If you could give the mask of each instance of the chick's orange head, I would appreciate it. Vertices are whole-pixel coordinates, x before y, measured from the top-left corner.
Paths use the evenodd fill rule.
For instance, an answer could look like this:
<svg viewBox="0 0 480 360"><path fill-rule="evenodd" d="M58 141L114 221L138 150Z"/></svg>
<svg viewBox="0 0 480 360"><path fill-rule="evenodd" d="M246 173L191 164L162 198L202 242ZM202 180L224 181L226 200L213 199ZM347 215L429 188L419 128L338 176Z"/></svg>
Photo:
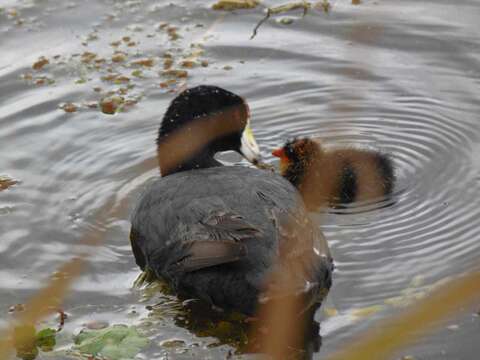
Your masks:
<svg viewBox="0 0 480 360"><path fill-rule="evenodd" d="M272 151L272 155L279 158L280 160L280 172L283 173L285 172L289 165L291 161L286 152L284 147L280 148L279 148Z"/></svg>

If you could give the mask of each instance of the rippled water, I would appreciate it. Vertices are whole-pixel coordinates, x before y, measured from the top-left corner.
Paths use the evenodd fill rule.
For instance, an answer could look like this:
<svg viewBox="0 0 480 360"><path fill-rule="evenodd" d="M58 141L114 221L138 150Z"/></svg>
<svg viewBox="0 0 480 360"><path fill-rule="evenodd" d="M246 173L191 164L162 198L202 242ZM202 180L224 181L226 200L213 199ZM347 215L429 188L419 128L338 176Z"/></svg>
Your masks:
<svg viewBox="0 0 480 360"><path fill-rule="evenodd" d="M180 1L107 1L3 0L0 4L0 173L21 182L0 193L0 327L6 323L9 306L26 301L64 261L72 256L83 233L96 225L94 213L116 195L128 196L132 207L146 182L158 173L144 162L155 155L155 131L167 105L178 88L205 83L220 85L245 97L251 106L254 132L265 153L292 136L314 136L331 145L354 145L380 149L393 156L398 181L392 206L357 206L339 213L318 214L337 265L332 291L317 318L322 320L323 347L317 358L347 344L352 336L424 294L443 281L477 266L480 252L480 128L478 99L480 80L479 2L471 0L450 1L365 1L356 7L348 1L334 1L330 14L314 9L303 19L298 12L292 25L281 25L272 19L264 24L254 40L249 40L252 29L261 17L261 9L224 14L210 10L208 2ZM176 299L157 291L133 291L130 286L138 273L128 242L129 221L128 215L111 221L104 245L96 249L88 270L82 275L64 305L69 315L64 334L71 334L91 320L142 325L154 340L145 357L169 354L176 358L204 357L225 358L230 348L206 332L194 334L179 319ZM442 326L440 330L404 352L420 359L475 359L480 350L477 339L479 320L470 308ZM113 116L87 106L113 90L128 86L100 79L109 74L108 69L130 77L134 87L122 91L137 104ZM209 62L189 70L189 77L167 88L160 87L164 53L168 51L179 61L195 49L205 50L194 59ZM142 78L132 75L133 68L110 60L115 49L125 51L127 61L149 57L156 62L152 68L142 68ZM81 61L86 50L106 59L95 68ZM180 38L176 40L158 25L165 21L177 27ZM31 68L41 55L51 62L38 71ZM59 107L72 101L79 110L69 114ZM183 340L177 347L159 345L163 340ZM236 163L240 158L227 153L223 158ZM116 48L109 44L120 41Z"/></svg>

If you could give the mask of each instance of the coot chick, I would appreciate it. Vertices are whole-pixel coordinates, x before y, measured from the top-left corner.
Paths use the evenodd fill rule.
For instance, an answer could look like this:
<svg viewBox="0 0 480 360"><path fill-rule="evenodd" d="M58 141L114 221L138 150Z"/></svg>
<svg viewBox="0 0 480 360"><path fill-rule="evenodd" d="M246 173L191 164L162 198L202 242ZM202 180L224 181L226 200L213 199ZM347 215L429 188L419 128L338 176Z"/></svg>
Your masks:
<svg viewBox="0 0 480 360"><path fill-rule="evenodd" d="M133 214L130 238L136 261L141 269L163 279L181 296L201 299L218 308L235 310L248 315L254 315L258 300L271 285L268 280L274 268L278 271L280 258L288 258L280 268L296 279L297 293L308 297L310 308L318 306L331 284L332 261L327 244L321 232L310 220L300 195L295 187L279 174L242 166L224 166L213 157L218 152L230 150L237 151L254 164L259 161L260 153L249 126L249 108L245 101L237 95L215 86L199 86L186 90L173 99L162 120L157 139L159 165L162 176L145 190Z"/></svg>
<svg viewBox="0 0 480 360"><path fill-rule="evenodd" d="M303 199L308 209L313 210L325 205L334 207L341 204L347 204L357 201L364 201L376 199L391 195L394 186L395 178L392 161L388 156L380 152L353 148L326 150L317 142L308 138L290 140L281 148L275 150L271 153L280 159L280 173L294 185L302 193Z"/></svg>

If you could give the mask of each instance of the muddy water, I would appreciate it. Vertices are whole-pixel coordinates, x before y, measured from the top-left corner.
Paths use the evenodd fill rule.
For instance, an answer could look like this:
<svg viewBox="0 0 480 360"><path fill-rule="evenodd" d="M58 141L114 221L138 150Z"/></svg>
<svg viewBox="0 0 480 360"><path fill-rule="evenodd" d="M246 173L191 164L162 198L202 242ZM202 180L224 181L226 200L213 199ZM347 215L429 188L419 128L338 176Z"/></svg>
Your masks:
<svg viewBox="0 0 480 360"><path fill-rule="evenodd" d="M480 130L478 97L480 81L480 43L478 36L480 5L475 1L365 1L356 7L348 1L333 1L329 15L317 8L304 17L294 11L292 25L282 25L273 18L263 25L255 39L249 40L253 28L261 17L261 8L222 15L200 1L104 1L4 0L0 2L0 174L20 182L0 193L0 326L7 324L9 306L26 301L52 274L60 264L73 256L85 231L99 227L94 214L116 196L128 198L131 208L123 215L109 220L104 242L91 256L88 269L75 284L63 308L70 316L59 342L61 350L71 347L71 335L93 320L142 326L153 341L143 358L225 358L232 348L207 331L194 331L181 319L182 307L175 298L155 288L138 292L130 288L138 272L128 244L128 214L145 184L159 173L144 162L154 156L155 131L168 102L182 87L207 83L222 86L244 96L250 103L254 131L268 160L269 151L292 136L316 136L327 145L353 145L384 150L393 156L398 182L392 203L358 206L336 213L316 214L331 245L337 268L332 291L317 318L322 321L323 346L316 359L344 346L356 334L426 294L438 284L477 265L480 252ZM441 325L438 331L402 353L420 359L475 359L480 350L477 338L480 319L473 309L463 309L459 316ZM198 65L188 70L188 77L161 76L167 51L175 63L191 59ZM110 96L123 96L123 110L111 116L94 107L100 99ZM153 59L152 66L130 64L138 59ZM241 159L228 153L220 158L236 164ZM77 111L68 112L60 107L72 103ZM42 66L38 62L42 55L50 62Z"/></svg>

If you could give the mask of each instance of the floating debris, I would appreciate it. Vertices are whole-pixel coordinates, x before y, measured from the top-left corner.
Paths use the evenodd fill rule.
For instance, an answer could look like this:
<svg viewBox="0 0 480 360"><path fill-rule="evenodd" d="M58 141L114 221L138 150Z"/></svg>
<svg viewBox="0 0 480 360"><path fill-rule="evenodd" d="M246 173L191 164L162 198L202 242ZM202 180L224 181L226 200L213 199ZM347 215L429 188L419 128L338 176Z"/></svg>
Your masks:
<svg viewBox="0 0 480 360"><path fill-rule="evenodd" d="M61 331L63 328L65 324L65 321L69 316L65 311L59 308L57 310L58 315L57 315L59 322L58 329L57 327L57 332Z"/></svg>
<svg viewBox="0 0 480 360"><path fill-rule="evenodd" d="M130 82L130 78L126 76L120 75L121 76L117 76L114 80L114 84L121 84L128 83Z"/></svg>
<svg viewBox="0 0 480 360"><path fill-rule="evenodd" d="M49 64L49 60L43 56L42 55L32 66L32 68L35 70L41 70L45 65Z"/></svg>
<svg viewBox="0 0 480 360"><path fill-rule="evenodd" d="M168 28L169 24L164 22L163 22L159 24L158 24L156 28L158 30L164 30L167 26Z"/></svg>
<svg viewBox="0 0 480 360"><path fill-rule="evenodd" d="M109 325L110 324L106 321L97 320L93 320L83 325L88 329L91 330L99 330L107 328Z"/></svg>
<svg viewBox="0 0 480 360"><path fill-rule="evenodd" d="M172 85L174 85L178 82L177 81L176 79L170 79L166 81L159 84L160 87L163 88L167 88Z"/></svg>
<svg viewBox="0 0 480 360"><path fill-rule="evenodd" d="M100 108L103 113L111 115L115 114L124 103L124 98L120 96L110 96L101 100L99 104Z"/></svg>
<svg viewBox="0 0 480 360"><path fill-rule="evenodd" d="M151 24L141 23L123 27L117 34L103 34L98 23L78 37L78 44L98 40L105 43L106 48L96 47L77 47L76 51L61 55L57 52L39 57L43 53L31 58L31 69L21 76L29 86L54 84L58 74L67 74L72 85L90 92L90 96L57 103L56 107L68 113L72 113L96 109L106 114L114 114L120 111L128 111L129 107L141 101L141 96L129 90L134 88L141 88L153 81L155 85L170 91L180 91L187 82L195 68L212 66L205 58L203 46L209 38L210 29L202 36L183 39L184 31L204 32L200 27L206 28L205 24L188 23L189 19L185 17L176 22L165 21ZM166 54L152 52L148 44L142 44L149 35L163 38L167 43L163 50ZM238 8L255 7L260 1L216 1L220 6L233 6ZM103 18L107 21L118 20L118 13ZM9 9L4 9L4 17ZM216 64L216 68L223 66ZM154 75L158 80L154 81ZM199 29L195 29L196 24Z"/></svg>
<svg viewBox="0 0 480 360"><path fill-rule="evenodd" d="M231 11L235 10L246 9L252 9L256 7L260 4L260 1L256 0L219 0L218 2L212 5L212 9L215 10Z"/></svg>
<svg viewBox="0 0 480 360"><path fill-rule="evenodd" d="M170 69L173 65L173 58L169 57L165 57L164 60L163 66L165 70L166 70Z"/></svg>
<svg viewBox="0 0 480 360"><path fill-rule="evenodd" d="M24 18L20 18L15 21L15 25L20 26L24 24L25 23L25 19Z"/></svg>
<svg viewBox="0 0 480 360"><path fill-rule="evenodd" d="M139 78L143 78L143 72L139 69L137 69L131 72L132 77L133 76Z"/></svg>
<svg viewBox="0 0 480 360"><path fill-rule="evenodd" d="M125 53L121 52L117 52L113 54L111 58L112 62L118 63L127 61L126 60L127 56Z"/></svg>
<svg viewBox="0 0 480 360"><path fill-rule="evenodd" d="M20 76L24 81L30 82L36 85L50 85L55 83L55 80L46 76L40 76L34 77L32 73L25 73Z"/></svg>
<svg viewBox="0 0 480 360"><path fill-rule="evenodd" d="M109 81L113 82L118 75L119 77L119 74L108 74L110 75L103 76L102 75L101 80L105 81Z"/></svg>
<svg viewBox="0 0 480 360"><path fill-rule="evenodd" d="M329 1L330 0L323 0L319 2L315 5L315 8L319 9L325 12L325 13L329 13L329 12L331 9L331 5ZM353 1L355 0L351 0Z"/></svg>
<svg viewBox="0 0 480 360"><path fill-rule="evenodd" d="M184 78L188 77L188 72L185 70L174 69L170 69L168 70L164 70L162 73L162 75L168 76L172 76L178 78Z"/></svg>
<svg viewBox="0 0 480 360"><path fill-rule="evenodd" d="M91 63L97 56L97 54L91 52L85 51L87 52L82 53L81 58L81 62L87 64Z"/></svg>
<svg viewBox="0 0 480 360"><path fill-rule="evenodd" d="M119 74L110 74L100 78L104 81L112 82L115 84L120 84L129 83L131 79L126 76Z"/></svg>
<svg viewBox="0 0 480 360"><path fill-rule="evenodd" d="M132 65L135 65L147 67L153 67L155 63L153 59L151 58L146 58L142 59L139 59L131 62Z"/></svg>
<svg viewBox="0 0 480 360"><path fill-rule="evenodd" d="M176 348L181 347L186 345L185 341L178 339L172 339L170 340L165 340L161 342L160 343L159 345L164 348Z"/></svg>
<svg viewBox="0 0 480 360"><path fill-rule="evenodd" d="M7 13L7 17L11 18L15 18L20 15L19 14L18 10L14 8L10 8L12 9L7 10L6 15Z"/></svg>
<svg viewBox="0 0 480 360"><path fill-rule="evenodd" d="M55 83L55 80L52 79L46 76L42 76L34 79L34 84L37 85L50 85Z"/></svg>
<svg viewBox="0 0 480 360"><path fill-rule="evenodd" d="M126 95L128 92L128 88L122 87L118 89L117 92L118 94L122 95Z"/></svg>
<svg viewBox="0 0 480 360"><path fill-rule="evenodd" d="M91 109L97 109L98 107L98 103L95 101L91 101L89 102L84 102L83 105L84 106Z"/></svg>
<svg viewBox="0 0 480 360"><path fill-rule="evenodd" d="M361 0L353 0L350 2L354 5L358 5L361 4Z"/></svg>
<svg viewBox="0 0 480 360"><path fill-rule="evenodd" d="M196 66L197 65L196 61L188 59L185 59L180 61L180 65L185 68L192 68Z"/></svg>
<svg viewBox="0 0 480 360"><path fill-rule="evenodd" d="M293 23L294 22L294 18L290 17L282 17L278 19L277 18L277 23L284 25L289 25Z"/></svg>
<svg viewBox="0 0 480 360"><path fill-rule="evenodd" d="M70 113L76 112L78 109L77 105L76 105L73 103L65 103L60 106L60 108L64 110L65 112Z"/></svg>
<svg viewBox="0 0 480 360"><path fill-rule="evenodd" d="M7 176L1 175L0 176L0 191L5 190L9 188L14 185L19 183L18 181L11 178Z"/></svg>
<svg viewBox="0 0 480 360"><path fill-rule="evenodd" d="M123 105L122 110L135 105L137 104L139 99L140 99L140 97L137 99L129 99L125 100Z"/></svg>
<svg viewBox="0 0 480 360"><path fill-rule="evenodd" d="M258 30L262 24L270 18L270 16L284 13L289 12L295 10L302 9L303 13L302 17L304 17L312 6L310 2L304 1L295 2L282 5L275 7L268 7L266 15L259 22L255 27L251 36L250 39L253 39L257 34Z"/></svg>
<svg viewBox="0 0 480 360"><path fill-rule="evenodd" d="M23 80L30 81L34 78L33 77L32 73L25 73L21 75L21 77Z"/></svg>
<svg viewBox="0 0 480 360"><path fill-rule="evenodd" d="M174 26L170 26L167 28L167 32L171 41L174 41L182 37L177 32L178 29Z"/></svg>
<svg viewBox="0 0 480 360"><path fill-rule="evenodd" d="M89 41L95 41L99 39L97 38L99 38L97 33L95 32L91 32L93 33L88 34L86 40Z"/></svg>

